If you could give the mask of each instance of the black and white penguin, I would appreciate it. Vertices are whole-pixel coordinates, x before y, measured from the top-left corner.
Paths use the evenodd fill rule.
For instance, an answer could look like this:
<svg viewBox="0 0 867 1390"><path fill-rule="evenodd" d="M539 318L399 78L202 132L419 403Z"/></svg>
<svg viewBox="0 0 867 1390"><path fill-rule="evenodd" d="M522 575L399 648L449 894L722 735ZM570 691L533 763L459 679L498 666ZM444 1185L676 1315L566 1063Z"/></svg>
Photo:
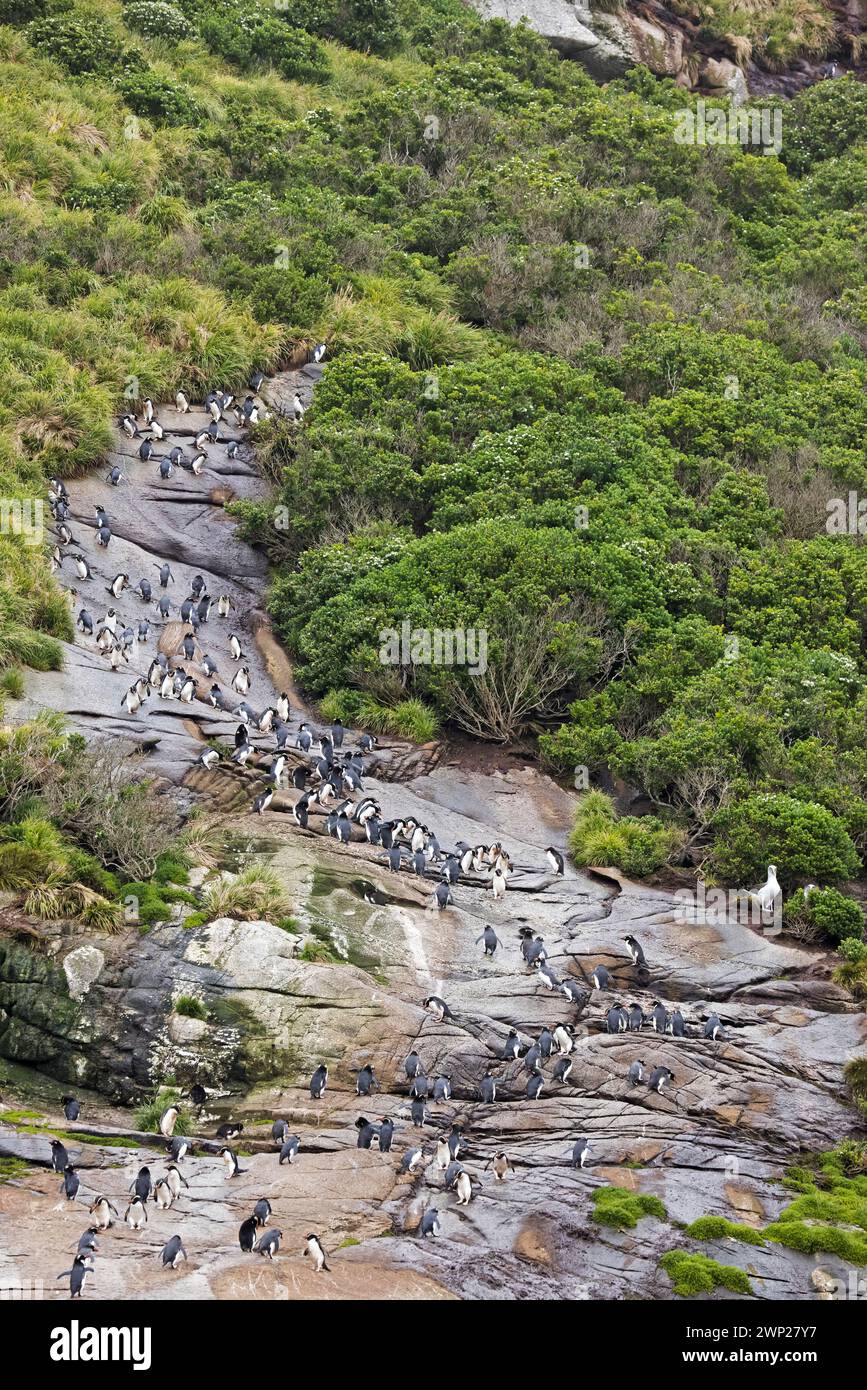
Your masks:
<svg viewBox="0 0 867 1390"><path fill-rule="evenodd" d="M263 1198L258 1199L254 1207L253 1216L260 1228L264 1228L272 1213L272 1208L270 1203L267 1198Z"/></svg>
<svg viewBox="0 0 867 1390"><path fill-rule="evenodd" d="M426 1237L430 1236L437 1237L440 1233L439 1211L436 1207L430 1207L423 1214L420 1226L420 1230L422 1237Z"/></svg>
<svg viewBox="0 0 867 1390"><path fill-rule="evenodd" d="M238 1236L240 1248L244 1253L252 1253L257 1237L257 1223L254 1217L250 1215L241 1225L239 1229Z"/></svg>
<svg viewBox="0 0 867 1390"><path fill-rule="evenodd" d="M359 1096L368 1096L378 1084L375 1077L373 1066L367 1064L358 1071L356 1078L356 1094Z"/></svg>
<svg viewBox="0 0 867 1390"><path fill-rule="evenodd" d="M634 966L639 969L646 970L647 966L644 952L640 944L633 935L627 935L623 938L626 943Z"/></svg>
<svg viewBox="0 0 867 1390"><path fill-rule="evenodd" d="M655 1091L661 1095L663 1091L663 1087L674 1080L674 1075L669 1068L658 1066L652 1070L649 1080L650 1089Z"/></svg>
<svg viewBox="0 0 867 1390"><path fill-rule="evenodd" d="M561 1056L556 1060L553 1072L553 1079L564 1084L568 1081L569 1076L573 1067L573 1060L571 1056Z"/></svg>
<svg viewBox="0 0 867 1390"><path fill-rule="evenodd" d="M573 1145L571 1156L571 1166L575 1168L584 1168L590 1147L586 1138L578 1138Z"/></svg>
<svg viewBox="0 0 867 1390"><path fill-rule="evenodd" d="M432 995L426 997L422 1002L422 1006L437 1022L441 1022L444 1018L453 1018L453 1015L448 1005L438 996Z"/></svg>
<svg viewBox="0 0 867 1390"><path fill-rule="evenodd" d="M253 812L262 815L269 809L274 795L274 788L272 787L267 789L255 798L252 805Z"/></svg>
<svg viewBox="0 0 867 1390"><path fill-rule="evenodd" d="M548 847L545 852L548 865L551 871L557 875L564 875L565 869L565 862L562 853L554 847Z"/></svg>
<svg viewBox="0 0 867 1390"><path fill-rule="evenodd" d="M668 1020L668 1012L663 1004L658 1000L654 1002L650 1015L650 1023L652 1028L656 1031L661 1034L666 1031Z"/></svg>
<svg viewBox="0 0 867 1390"><path fill-rule="evenodd" d="M628 1079L631 1085L641 1084L644 1079L644 1062L637 1060L631 1063L628 1072Z"/></svg>
<svg viewBox="0 0 867 1390"><path fill-rule="evenodd" d="M289 1135L281 1145L279 1157L279 1166L286 1162L291 1165L294 1161L300 1147L300 1140L297 1136Z"/></svg>
<svg viewBox="0 0 867 1390"><path fill-rule="evenodd" d="M721 1021L716 1013L711 1013L705 1024L703 1032L704 1037L716 1041L722 1039L723 1033Z"/></svg>
<svg viewBox="0 0 867 1390"><path fill-rule="evenodd" d="M608 990L611 986L611 975L605 966L599 965L591 972L590 979L592 985L595 990Z"/></svg>
<svg viewBox="0 0 867 1390"><path fill-rule="evenodd" d="M159 1122L159 1132L166 1138L172 1138L175 1126L180 1115L180 1111L178 1107L172 1104L167 1107L161 1114Z"/></svg>
<svg viewBox="0 0 867 1390"><path fill-rule="evenodd" d="M643 1011L640 1005L634 1001L629 1004L627 1012L627 1017L628 1029L631 1031L640 1031L644 1022L644 1016Z"/></svg>
<svg viewBox="0 0 867 1390"><path fill-rule="evenodd" d="M176 1269L182 1260L187 1260L187 1253L184 1247L180 1236L175 1233L165 1244L160 1252L160 1256L163 1266Z"/></svg>
<svg viewBox="0 0 867 1390"><path fill-rule="evenodd" d="M75 1200L80 1187L80 1180L73 1165L67 1164L64 1170L63 1180L61 1186L61 1190L64 1195L66 1200L71 1202Z"/></svg>
<svg viewBox="0 0 867 1390"><path fill-rule="evenodd" d="M124 1214L124 1221L132 1230L137 1231L143 1229L148 1220L146 1206L142 1198L136 1195L129 1203Z"/></svg>
<svg viewBox="0 0 867 1390"><path fill-rule="evenodd" d="M304 1255L310 1257L313 1263L314 1272L319 1274L323 1269L330 1273L326 1260L326 1254L317 1235L308 1233L304 1250Z"/></svg>
<svg viewBox="0 0 867 1390"><path fill-rule="evenodd" d="M323 1095L326 1089L328 1074L328 1067L324 1064L320 1063L315 1070L311 1078L310 1085L310 1094L313 1099L320 1099Z"/></svg>
<svg viewBox="0 0 867 1390"><path fill-rule="evenodd" d="M491 1072L487 1071L483 1077L479 1084L479 1093L481 1101L486 1104L490 1104L494 1103L496 1099L497 1089L496 1081Z"/></svg>
<svg viewBox="0 0 867 1390"><path fill-rule="evenodd" d="M76 1255L72 1268L61 1273L56 1277L59 1279L68 1277L70 1281L70 1299L81 1298L87 1277L94 1267L95 1257L91 1251L82 1251Z"/></svg>
<svg viewBox="0 0 867 1390"><path fill-rule="evenodd" d="M167 561L163 563L155 565L159 572L159 580L161 588L166 588L170 582L175 582L175 578Z"/></svg>
<svg viewBox="0 0 867 1390"><path fill-rule="evenodd" d="M421 1165L424 1158L423 1150L418 1147L411 1147L405 1151L402 1157L399 1169L400 1172L415 1172Z"/></svg>
<svg viewBox="0 0 867 1390"><path fill-rule="evenodd" d="M224 1167L224 1176L229 1180L246 1172L247 1170L241 1168L236 1154L230 1147L226 1146L219 1151L219 1157L222 1159Z"/></svg>
<svg viewBox="0 0 867 1390"><path fill-rule="evenodd" d="M110 1228L113 1223L112 1216L120 1219L118 1211L106 1196L98 1195L89 1208L89 1214L94 1218L97 1230L105 1230Z"/></svg>
<svg viewBox="0 0 867 1390"><path fill-rule="evenodd" d="M57 1139L50 1140L52 1169L56 1173L61 1175L69 1164L69 1156L65 1147L61 1141Z"/></svg>
<svg viewBox="0 0 867 1390"><path fill-rule="evenodd" d="M488 925L480 936L476 938L475 943L477 945L483 941L484 943L484 956L493 957L500 942L492 926Z"/></svg>
<svg viewBox="0 0 867 1390"><path fill-rule="evenodd" d="M391 1151L394 1129L394 1122L387 1116L381 1116L378 1134L378 1138L379 1148L381 1153L387 1153Z"/></svg>
<svg viewBox="0 0 867 1390"><path fill-rule="evenodd" d="M280 1244L283 1233L280 1228L270 1228L260 1237L255 1246L255 1252L270 1259L279 1252Z"/></svg>

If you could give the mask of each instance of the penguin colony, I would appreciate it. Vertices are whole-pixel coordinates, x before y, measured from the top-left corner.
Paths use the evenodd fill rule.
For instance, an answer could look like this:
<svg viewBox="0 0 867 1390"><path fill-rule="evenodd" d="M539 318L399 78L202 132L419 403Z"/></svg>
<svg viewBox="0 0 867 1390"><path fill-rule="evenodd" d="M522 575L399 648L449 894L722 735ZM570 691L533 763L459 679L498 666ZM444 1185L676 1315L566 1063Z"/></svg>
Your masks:
<svg viewBox="0 0 867 1390"><path fill-rule="evenodd" d="M214 615L227 621L234 607L229 594L209 595L203 576L196 574L177 610L185 629L173 657L159 651L128 688L121 705L134 718L148 699L202 701L238 719L232 749L211 743L196 761L216 776L229 763L261 780L251 810L264 817L285 781L297 795L289 811L297 828L312 834L317 824L342 846L361 840L384 854L380 864L395 874L407 873L431 886L430 907L441 912L454 905L461 881L488 886L495 902L504 899L516 865L502 843L442 847L434 830L409 815L385 819L380 801L364 791L363 777L378 745L374 734L361 733L354 749L343 752L350 731L337 722L319 732L301 721L293 738L287 694L259 712L246 700L254 681L239 636L232 632L227 642L235 669L223 673L205 649L203 629ZM500 1099L538 1100L547 1090L568 1085L575 1061L575 1026L593 990L611 991L622 984L605 965L599 965L581 983L575 975L561 980L549 964L544 938L523 926L516 940L524 968L548 991L561 993L574 1013L573 1020L543 1028L535 1039L522 1038L514 1027L494 1048L503 1064L520 1063L519 1078L504 1085L491 1066L461 1098L488 1106ZM477 1153L464 1125L441 1119L428 1105L449 1105L455 1098L450 1074L429 1075L414 1048L403 1061L410 1121L419 1139L403 1148L397 1171L414 1176L434 1162L456 1207L467 1207L482 1178L459 1161L463 1153L482 1159L495 1184L516 1172L506 1152ZM105 1194L87 1195L91 1224L82 1236L72 1268L57 1277L69 1279L70 1297L81 1297L99 1249L98 1236L118 1221L139 1233L149 1224L148 1207L166 1213L191 1189L179 1166L192 1150L192 1141L172 1135L180 1110L171 1105L160 1119L160 1131L168 1146L166 1171L155 1179L144 1165L130 1186L124 1216ZM150 638L152 609L166 623L175 609L166 592L177 580L168 562L156 563L159 598L149 577L116 573L104 587L111 600L100 619L83 604L76 616L79 631L94 642L114 670L137 659ZM139 457L167 480L176 468L201 474L229 411L240 428L266 416L255 395L265 377L258 371L250 377L251 392L239 407L226 392L211 390L203 403L212 423L196 437L192 458L178 445L170 448L151 401L144 401L143 420L129 413L119 422L129 439L140 438ZM648 1014L638 1003L615 1000L606 1013L606 1032L723 1040L722 1024L717 1014L689 1025L680 1011L655 1000ZM69 494L61 480L52 479L49 498L57 539L52 561L56 569L71 558L79 584L92 584L100 576L71 530ZM283 1230L271 1224L271 1203L263 1196L241 1223L237 1236L241 1251L272 1259L280 1252ZM356 1119L357 1147L391 1154L397 1126L389 1114L372 1121L365 1114ZM661 1097L676 1079L670 1068L635 1057L628 1066L627 1091L643 1085ZM61 1191L70 1204L82 1200L81 1180L62 1143L52 1140L52 1167L62 1178ZM224 1143L217 1157L227 1183L245 1172L229 1142L241 1136L243 1124L226 1123L215 1134ZM279 1165L295 1163L304 1143L278 1118L271 1129ZM640 943L630 934L622 966L644 990L652 976ZM419 1004L434 1021L461 1024L444 998L430 994ZM158 1253L164 1267L175 1269L188 1257L179 1234L173 1234ZM112 538L111 518L104 506L95 507L95 544L108 552ZM303 1249L316 1273L330 1269L319 1236L308 1232ZM419 1238L437 1237L441 1230L441 1209L428 1205L418 1225ZM356 1073L356 1096L370 1100L380 1083L368 1064ZM585 1167L591 1146L578 1136L562 1159L576 1169ZM141 615L130 623L122 620L115 605L126 591L138 596ZM320 1062L309 1080L310 1099L321 1101L328 1087L328 1067ZM489 924L476 940L491 959L503 943ZM565 874L563 854L551 846L545 853L546 868L554 877ZM81 1107L73 1096L62 1098L67 1120L78 1119ZM203 1085L188 1092L192 1105L201 1109L208 1097ZM116 466L105 477L109 487L120 487L127 476ZM178 392L175 405L182 414L191 410L186 394ZM300 422L305 410L296 394L292 414ZM317 363L325 353L321 344L312 356ZM238 443L231 441L228 456L237 456Z"/></svg>

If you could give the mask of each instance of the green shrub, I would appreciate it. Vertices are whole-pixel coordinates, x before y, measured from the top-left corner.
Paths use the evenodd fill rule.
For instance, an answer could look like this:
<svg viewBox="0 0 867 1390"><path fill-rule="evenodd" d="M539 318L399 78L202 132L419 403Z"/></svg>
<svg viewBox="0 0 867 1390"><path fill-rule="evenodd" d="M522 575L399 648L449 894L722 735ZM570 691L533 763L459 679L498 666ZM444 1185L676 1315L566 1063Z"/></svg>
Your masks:
<svg viewBox="0 0 867 1390"><path fill-rule="evenodd" d="M209 882L203 890L204 909L209 915L209 920L220 917L229 917L241 920L267 919L272 921L286 916L290 903L283 880L275 870L262 863L253 863L234 876L222 876Z"/></svg>
<svg viewBox="0 0 867 1390"><path fill-rule="evenodd" d="M11 698L20 699L24 693L24 679L21 667L8 667L0 676L0 689Z"/></svg>
<svg viewBox="0 0 867 1390"><path fill-rule="evenodd" d="M703 1255L690 1253L680 1250L672 1250L663 1255L659 1266L669 1275L675 1292L682 1297L693 1297L702 1293L710 1293L718 1287L740 1294L752 1294L752 1288L748 1277L744 1271L736 1267L724 1265Z"/></svg>
<svg viewBox="0 0 867 1390"><path fill-rule="evenodd" d="M123 6L123 19L128 26L144 36L179 41L189 37L194 33L194 29L180 9L164 0L131 0Z"/></svg>
<svg viewBox="0 0 867 1390"><path fill-rule="evenodd" d="M709 1215L699 1218L686 1227L685 1234L692 1238L704 1241L719 1240L730 1238L752 1245L760 1246L765 1243L762 1234L754 1228L742 1223L735 1223L718 1216Z"/></svg>
<svg viewBox="0 0 867 1390"><path fill-rule="evenodd" d="M172 126L195 125L202 119L202 108L184 87L148 71L128 73L116 81L117 90L128 107L137 115L155 122Z"/></svg>
<svg viewBox="0 0 867 1390"><path fill-rule="evenodd" d="M109 26L94 12L74 12L67 14L57 15L36 20L27 27L27 40L38 52L56 60L71 74L111 74L132 61L134 57L124 49Z"/></svg>
<svg viewBox="0 0 867 1390"><path fill-rule="evenodd" d="M766 1227L764 1233L767 1239L805 1254L828 1253L836 1255L851 1264L867 1265L867 1238L833 1226L807 1223L799 1220L781 1220Z"/></svg>
<svg viewBox="0 0 867 1390"><path fill-rule="evenodd" d="M197 997L188 995L181 995L174 1001L173 1009L176 1014L187 1017L203 1020L208 1016L207 1009L203 1002Z"/></svg>
<svg viewBox="0 0 867 1390"><path fill-rule="evenodd" d="M157 1089L152 1099L140 1106L136 1112L135 1118L136 1128L142 1132L158 1132L160 1118L165 1109L174 1104L180 1109L174 1128L174 1134L182 1136L192 1133L190 1116L182 1107L179 1092L171 1087Z"/></svg>
<svg viewBox="0 0 867 1390"><path fill-rule="evenodd" d="M682 833L675 827L667 826L656 817L617 817L611 799L595 790L582 797L569 838L570 853L577 866L613 866L634 877L646 876L674 858L683 843Z"/></svg>
<svg viewBox="0 0 867 1390"><path fill-rule="evenodd" d="M854 878L861 868L858 852L840 820L823 806L782 794L761 794L752 796L718 813L714 821L716 837L710 857L712 868L726 882L745 884L763 879L769 862L777 865L779 879L783 885L800 876L827 881Z"/></svg>
<svg viewBox="0 0 867 1390"><path fill-rule="evenodd" d="M811 918L827 937L836 941L847 939L862 940L864 928L864 911L858 903L832 888L827 888L820 891L810 893L808 900L808 910Z"/></svg>
<svg viewBox="0 0 867 1390"><path fill-rule="evenodd" d="M646 1216L653 1216L660 1220L667 1220L666 1208L660 1199L652 1195L639 1193L622 1188L605 1186L594 1189L592 1196L593 1206L592 1219L598 1223L621 1229L634 1228L640 1219Z"/></svg>

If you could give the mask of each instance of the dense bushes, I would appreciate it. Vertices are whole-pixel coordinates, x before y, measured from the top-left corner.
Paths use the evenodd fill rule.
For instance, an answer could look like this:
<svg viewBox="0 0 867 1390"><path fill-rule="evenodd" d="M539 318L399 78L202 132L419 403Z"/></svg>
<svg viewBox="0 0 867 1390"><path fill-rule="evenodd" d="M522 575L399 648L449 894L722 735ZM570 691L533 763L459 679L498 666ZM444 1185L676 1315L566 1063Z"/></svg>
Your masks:
<svg viewBox="0 0 867 1390"><path fill-rule="evenodd" d="M182 12L175 6L162 0L131 0L123 6L123 19L128 26L144 36L162 38L172 41L182 40L192 35L193 27Z"/></svg>
<svg viewBox="0 0 867 1390"><path fill-rule="evenodd" d="M569 847L574 862L580 866L617 866L630 876L645 877L674 858L682 844L683 837L676 827L664 825L657 817L617 817L611 799L597 790L582 797L569 839Z"/></svg>

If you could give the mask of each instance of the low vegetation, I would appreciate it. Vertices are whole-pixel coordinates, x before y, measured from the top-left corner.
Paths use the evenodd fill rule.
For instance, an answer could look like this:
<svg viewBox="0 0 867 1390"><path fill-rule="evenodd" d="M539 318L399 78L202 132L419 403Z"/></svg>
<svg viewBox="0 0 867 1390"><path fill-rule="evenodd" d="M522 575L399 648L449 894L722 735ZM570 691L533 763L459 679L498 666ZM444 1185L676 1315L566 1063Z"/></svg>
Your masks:
<svg viewBox="0 0 867 1390"><path fill-rule="evenodd" d="M737 1267L722 1264L706 1256L681 1250L671 1250L661 1257L660 1266L671 1280L674 1292L682 1297L693 1297L702 1293L711 1293L718 1288L724 1289L731 1293L752 1295L752 1287L746 1273Z"/></svg>
<svg viewBox="0 0 867 1390"><path fill-rule="evenodd" d="M660 1220L667 1219L666 1209L661 1200L653 1195L636 1192L624 1188L603 1186L594 1189L592 1196L593 1206L592 1219L600 1224L614 1227L621 1230L634 1228L644 1216L653 1216Z"/></svg>
<svg viewBox="0 0 867 1390"><path fill-rule="evenodd" d="M249 865L236 875L224 874L210 881L203 890L203 905L209 919L227 917L241 920L278 919L287 915L291 903L283 881L277 871L260 861Z"/></svg>

